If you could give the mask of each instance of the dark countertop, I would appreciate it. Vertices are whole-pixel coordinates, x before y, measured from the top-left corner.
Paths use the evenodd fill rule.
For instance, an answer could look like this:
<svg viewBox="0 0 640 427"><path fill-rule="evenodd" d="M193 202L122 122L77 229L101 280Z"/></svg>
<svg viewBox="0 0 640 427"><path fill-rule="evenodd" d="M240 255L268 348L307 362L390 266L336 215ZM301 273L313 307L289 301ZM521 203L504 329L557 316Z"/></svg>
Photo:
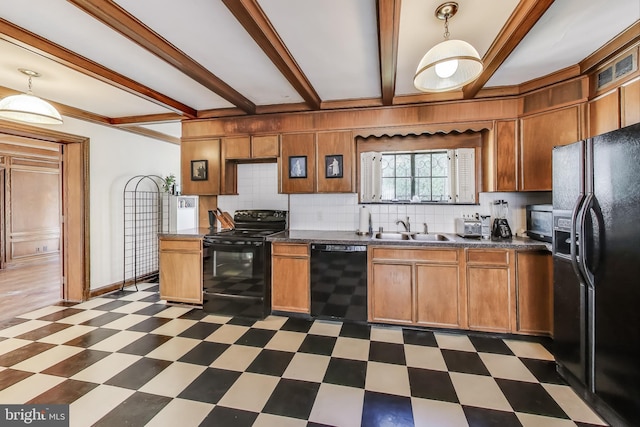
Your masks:
<svg viewBox="0 0 640 427"><path fill-rule="evenodd" d="M186 229L178 230L174 232L158 233L158 238L201 238L210 233L211 232L210 228L206 227L200 227L198 228Z"/></svg>
<svg viewBox="0 0 640 427"><path fill-rule="evenodd" d="M291 230L281 232L268 237L267 241L276 242L313 243L336 244L365 245L393 245L431 247L462 247L485 248L496 248L522 250L544 250L551 251L551 244L527 238L515 237L509 241L497 241L468 238L463 238L451 233L429 233L446 235L450 241L426 241L404 240L382 240L373 238L368 235L359 235L354 232L344 231L309 230Z"/></svg>
<svg viewBox="0 0 640 427"><path fill-rule="evenodd" d="M451 233L429 233L445 235L451 240L447 241L386 240L375 239L368 235L359 235L354 232L346 231L304 230L292 230L281 232L268 237L267 241L274 242L315 243L334 244L365 245L394 245L428 247L461 247L484 248L496 248L522 250L544 250L551 251L551 244L527 238L515 237L509 241L496 241L480 239L463 238ZM210 228L200 227L201 228L186 229L168 233L159 233L159 238L201 238L210 233Z"/></svg>

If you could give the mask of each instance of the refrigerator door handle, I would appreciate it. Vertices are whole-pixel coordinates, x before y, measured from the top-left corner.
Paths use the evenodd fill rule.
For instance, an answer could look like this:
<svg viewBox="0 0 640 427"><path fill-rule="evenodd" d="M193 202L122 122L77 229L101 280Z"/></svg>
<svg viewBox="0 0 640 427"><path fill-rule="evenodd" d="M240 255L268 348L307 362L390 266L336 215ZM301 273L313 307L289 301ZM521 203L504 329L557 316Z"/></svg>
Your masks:
<svg viewBox="0 0 640 427"><path fill-rule="evenodd" d="M589 254L584 257L584 268L593 282L595 273L600 263L601 253L601 246L603 241L602 234L604 229L603 216L597 199L594 195L585 210L595 221L592 223L591 232L592 239L591 244L585 244L585 254Z"/></svg>
<svg viewBox="0 0 640 427"><path fill-rule="evenodd" d="M578 246L578 264L581 275L584 279L588 287L592 289L594 288L594 279L593 274L589 269L587 263L587 250L588 250L586 242L586 216L593 210L594 200L593 193L589 193L586 198L582 208L579 214L580 229L578 238L580 242Z"/></svg>

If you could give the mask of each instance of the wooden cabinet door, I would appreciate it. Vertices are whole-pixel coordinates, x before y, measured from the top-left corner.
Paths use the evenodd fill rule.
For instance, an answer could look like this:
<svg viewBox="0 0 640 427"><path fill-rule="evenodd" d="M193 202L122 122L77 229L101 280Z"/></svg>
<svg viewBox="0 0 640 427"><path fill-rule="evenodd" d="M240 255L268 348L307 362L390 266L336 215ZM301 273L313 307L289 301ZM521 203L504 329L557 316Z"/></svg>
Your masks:
<svg viewBox="0 0 640 427"><path fill-rule="evenodd" d="M551 253L545 252L523 252L517 252L517 332L529 334L544 335L552 335L553 321L553 266Z"/></svg>
<svg viewBox="0 0 640 427"><path fill-rule="evenodd" d="M220 139L208 139L206 140L182 140L180 149L181 155L181 185L182 193L186 195L218 195L220 190ZM207 160L206 180L192 180L192 162L199 160Z"/></svg>
<svg viewBox="0 0 640 427"><path fill-rule="evenodd" d="M496 143L495 162L496 174L495 172L496 186L495 191L503 192L510 191L517 191L516 171L516 120L500 121L496 122Z"/></svg>
<svg viewBox="0 0 640 427"><path fill-rule="evenodd" d="M588 109L588 121L589 137L596 136L620 128L620 99L618 89L616 89L587 103Z"/></svg>
<svg viewBox="0 0 640 427"><path fill-rule="evenodd" d="M302 193L313 193L315 188L315 133L301 133L299 134L288 134L282 135L281 146L281 156L279 160L280 184L280 192L285 194Z"/></svg>
<svg viewBox="0 0 640 427"><path fill-rule="evenodd" d="M568 144L580 140L580 109L578 105L532 116L521 119L521 173L520 190L527 191L550 191L552 187L552 177L551 164L553 147Z"/></svg>
<svg viewBox="0 0 640 427"><path fill-rule="evenodd" d="M625 127L636 123L640 123L640 78L636 78L635 80L626 84L621 87L621 126Z"/></svg>
<svg viewBox="0 0 640 427"><path fill-rule="evenodd" d="M242 136L240 137L233 137L223 138L221 142L221 152L223 161L230 159L247 159L251 158L251 140L249 136Z"/></svg>
<svg viewBox="0 0 640 427"><path fill-rule="evenodd" d="M376 263L371 267L372 275L369 288L370 293L369 298L369 321L411 324L413 320L412 312L413 302L412 270L413 266L409 264Z"/></svg>
<svg viewBox="0 0 640 427"><path fill-rule="evenodd" d="M177 302L202 304L203 299L202 292L202 239L161 239L159 255L159 286L160 298L168 301Z"/></svg>
<svg viewBox="0 0 640 427"><path fill-rule="evenodd" d="M470 329L505 333L510 331L511 320L510 315L510 292L509 273L507 268L501 267L475 266L467 266L468 305L468 320Z"/></svg>
<svg viewBox="0 0 640 427"><path fill-rule="evenodd" d="M355 181L354 177L355 171L355 143L351 131L344 131L340 132L318 132L317 137L317 192L322 193L341 192L345 193L350 192L355 192Z"/></svg>
<svg viewBox="0 0 640 427"><path fill-rule="evenodd" d="M304 313L310 313L310 265L308 244L280 244L274 243L272 249L272 309L275 311L280 311Z"/></svg>
<svg viewBox="0 0 640 427"><path fill-rule="evenodd" d="M417 317L415 321L419 324L439 327L460 328L459 301L459 277L457 265L427 265L417 264L416 269L416 295L415 300Z"/></svg>
<svg viewBox="0 0 640 427"><path fill-rule="evenodd" d="M262 135L260 136L253 136L251 139L251 158L255 159L268 158L277 158L279 155L279 135Z"/></svg>

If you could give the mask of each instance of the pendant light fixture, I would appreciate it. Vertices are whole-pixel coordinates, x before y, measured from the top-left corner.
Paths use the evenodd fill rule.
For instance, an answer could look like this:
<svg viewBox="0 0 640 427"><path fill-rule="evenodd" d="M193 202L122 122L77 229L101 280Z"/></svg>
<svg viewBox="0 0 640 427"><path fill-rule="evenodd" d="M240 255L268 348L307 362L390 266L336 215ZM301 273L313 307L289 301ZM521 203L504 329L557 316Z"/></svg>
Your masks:
<svg viewBox="0 0 640 427"><path fill-rule="evenodd" d="M458 9L458 4L454 2L448 2L439 6L434 13L437 18L444 21L444 41L431 48L424 56L418 65L414 80L414 86L419 90L427 92L442 92L459 89L477 78L483 70L483 65L479 55L475 48L465 41L449 39L448 20L455 15Z"/></svg>
<svg viewBox="0 0 640 427"><path fill-rule="evenodd" d="M31 70L21 68L18 70L28 76L28 93L9 96L0 101L0 118L4 118L24 122L42 124L62 124L63 122L60 114L51 104L37 97L32 94L32 77L40 77L40 74Z"/></svg>

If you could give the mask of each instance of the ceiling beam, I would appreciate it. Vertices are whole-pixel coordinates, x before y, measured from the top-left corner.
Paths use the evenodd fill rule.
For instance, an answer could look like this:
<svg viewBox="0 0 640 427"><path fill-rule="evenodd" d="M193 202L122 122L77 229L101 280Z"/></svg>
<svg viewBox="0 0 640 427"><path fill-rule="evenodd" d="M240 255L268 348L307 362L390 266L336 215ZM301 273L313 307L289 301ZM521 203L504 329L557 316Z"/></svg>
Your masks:
<svg viewBox="0 0 640 427"><path fill-rule="evenodd" d="M321 99L279 36L256 0L221 0L272 62L312 109L321 109Z"/></svg>
<svg viewBox="0 0 640 427"><path fill-rule="evenodd" d="M247 113L254 114L256 108L255 104L246 98L207 69L156 33L114 2L109 0L68 0L68 1L95 18L163 60L191 78Z"/></svg>
<svg viewBox="0 0 640 427"><path fill-rule="evenodd" d="M175 137L156 131L146 128L139 126L123 126L118 128L120 129L132 133L143 136L148 137L177 145L180 145L180 138Z"/></svg>
<svg viewBox="0 0 640 427"><path fill-rule="evenodd" d="M554 0L521 0L487 51L483 58L484 69L477 79L463 88L464 99L473 98L497 70L551 5Z"/></svg>
<svg viewBox="0 0 640 427"><path fill-rule="evenodd" d="M96 114L80 109L48 100L45 100L56 108L61 115L100 125L107 126L156 139L175 144L180 144L180 140L172 136L138 126L116 126L112 123L114 120L108 117ZM9 96L16 95L22 93L6 87L0 86L0 99Z"/></svg>
<svg viewBox="0 0 640 427"><path fill-rule="evenodd" d="M383 105L392 105L394 99L397 68L398 40L400 17L401 0L378 0L377 4L378 18L378 26L381 85L382 101Z"/></svg>
<svg viewBox="0 0 640 427"><path fill-rule="evenodd" d="M108 117L96 114L63 104L58 103L45 99L48 102L56 108L60 114L65 116L75 118L97 124L104 125L110 125L111 123ZM0 98L15 95L22 93L6 87L0 86Z"/></svg>
<svg viewBox="0 0 640 427"><path fill-rule="evenodd" d="M143 115L120 117L116 117L111 119L111 123L116 126L125 126L135 124L139 124L162 123L179 121L184 118L176 114L168 113L163 114L155 114Z"/></svg>
<svg viewBox="0 0 640 427"><path fill-rule="evenodd" d="M15 45L40 55L79 72L156 104L191 118L197 116L197 111L186 105L120 74L77 54L65 48L0 18L0 38Z"/></svg>

